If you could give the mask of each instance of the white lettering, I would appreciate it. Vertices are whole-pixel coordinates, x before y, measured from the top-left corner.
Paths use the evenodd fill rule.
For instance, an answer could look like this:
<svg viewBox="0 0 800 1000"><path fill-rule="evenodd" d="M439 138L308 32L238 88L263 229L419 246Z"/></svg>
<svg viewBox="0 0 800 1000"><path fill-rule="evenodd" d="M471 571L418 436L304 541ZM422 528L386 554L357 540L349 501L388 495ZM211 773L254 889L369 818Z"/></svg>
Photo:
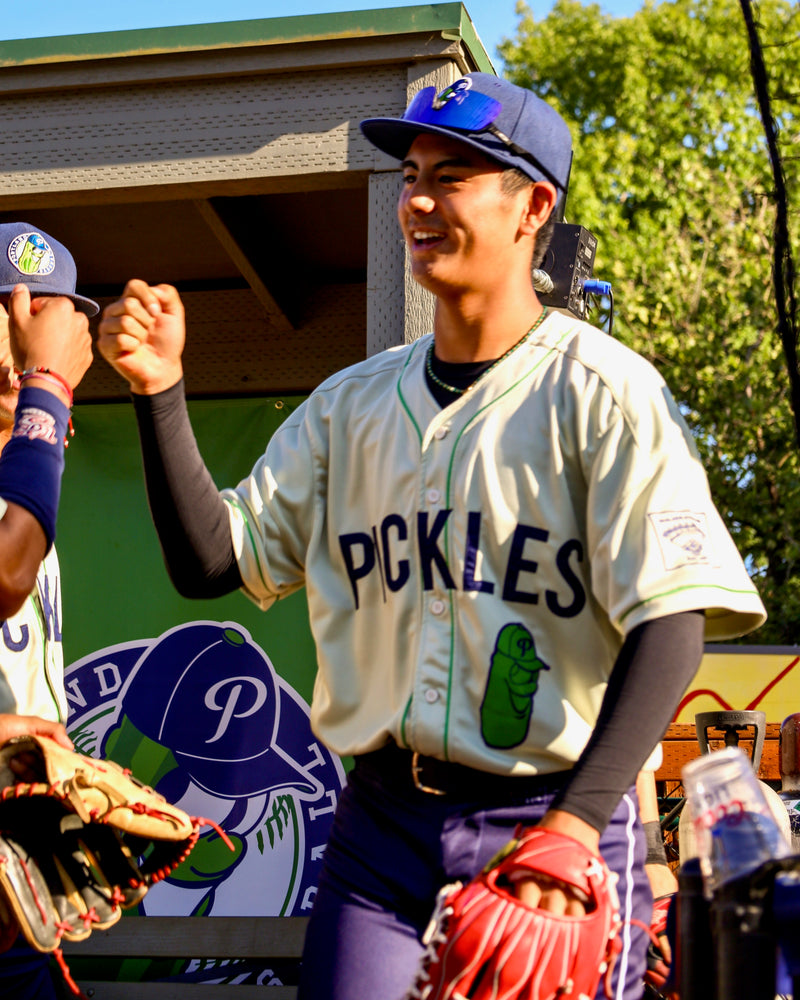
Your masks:
<svg viewBox="0 0 800 1000"><path fill-rule="evenodd" d="M213 711L221 711L222 715L216 732L213 737L206 741L207 744L213 743L222 737L226 731L232 718L244 719L256 713L266 701L268 692L266 686L260 679L251 677L235 677L222 680L210 688L206 695L205 706ZM251 684L256 691L252 706L237 714L235 710L244 685L237 682L245 682ZM217 695L228 685L232 685L228 698L224 705L217 703Z"/></svg>
<svg viewBox="0 0 800 1000"><path fill-rule="evenodd" d="M309 817L312 821L321 816L333 813L336 807L336 793L333 789L326 792L325 798L326 798L330 801L330 805L322 808L310 807L309 810Z"/></svg>
<svg viewBox="0 0 800 1000"><path fill-rule="evenodd" d="M313 754L313 761L304 765L306 770L311 770L316 767L324 764L324 758L318 743L315 742L307 748L309 752Z"/></svg>
<svg viewBox="0 0 800 1000"><path fill-rule="evenodd" d="M104 697L108 695L113 694L119 690L122 683L118 667L114 663L109 661L94 668L94 673L97 675L100 687L99 696ZM112 677L110 684L106 678L107 671Z"/></svg>
<svg viewBox="0 0 800 1000"><path fill-rule="evenodd" d="M87 703L85 698L80 690L78 678L74 678L65 684L65 691L68 702L80 707L86 707Z"/></svg>

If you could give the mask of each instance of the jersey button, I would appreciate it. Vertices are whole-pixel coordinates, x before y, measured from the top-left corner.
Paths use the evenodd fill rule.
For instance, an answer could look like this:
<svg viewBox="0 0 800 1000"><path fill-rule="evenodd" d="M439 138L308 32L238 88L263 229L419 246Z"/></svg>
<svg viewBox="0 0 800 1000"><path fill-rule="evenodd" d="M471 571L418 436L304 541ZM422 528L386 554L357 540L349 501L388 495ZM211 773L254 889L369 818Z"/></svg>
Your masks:
<svg viewBox="0 0 800 1000"><path fill-rule="evenodd" d="M434 438L437 440L442 440L447 436L448 430L446 427L439 427L434 433Z"/></svg>
<svg viewBox="0 0 800 1000"><path fill-rule="evenodd" d="M426 701L430 704L434 703L438 700L439 696L437 691L429 688L430 689L426 689L424 696Z"/></svg>
<svg viewBox="0 0 800 1000"><path fill-rule="evenodd" d="M443 614L446 608L445 602L439 599L436 599L431 602L430 609L433 614L437 616Z"/></svg>
<svg viewBox="0 0 800 1000"><path fill-rule="evenodd" d="M432 504L437 503L440 498L440 493L437 489L433 488L427 491L427 497L428 501Z"/></svg>

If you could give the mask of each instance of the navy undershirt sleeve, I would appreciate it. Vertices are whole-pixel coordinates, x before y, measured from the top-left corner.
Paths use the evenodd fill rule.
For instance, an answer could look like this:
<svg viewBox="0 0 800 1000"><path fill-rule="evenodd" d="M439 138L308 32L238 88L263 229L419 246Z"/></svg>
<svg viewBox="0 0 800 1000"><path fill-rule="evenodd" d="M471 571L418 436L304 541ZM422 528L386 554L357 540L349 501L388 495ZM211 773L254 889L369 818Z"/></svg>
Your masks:
<svg viewBox="0 0 800 1000"><path fill-rule="evenodd" d="M704 648L704 612L697 610L666 616L640 625L627 636L613 668L596 725L584 751L573 769L570 780L553 801L551 806L574 814L600 831L605 828L620 798L634 783L638 772L672 720L681 697L699 668Z"/></svg>
<svg viewBox="0 0 800 1000"><path fill-rule="evenodd" d="M190 423L182 382L154 396L133 395L142 451L148 500L169 575L179 593L188 598L213 598L236 590L243 585L231 538L227 508L200 454Z"/></svg>

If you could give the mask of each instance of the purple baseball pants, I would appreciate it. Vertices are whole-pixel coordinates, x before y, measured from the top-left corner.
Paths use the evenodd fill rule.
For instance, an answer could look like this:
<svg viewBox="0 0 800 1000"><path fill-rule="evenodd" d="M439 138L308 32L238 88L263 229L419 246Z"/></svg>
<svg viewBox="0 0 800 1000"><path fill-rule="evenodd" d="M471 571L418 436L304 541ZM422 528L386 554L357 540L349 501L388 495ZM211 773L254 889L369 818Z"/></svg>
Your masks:
<svg viewBox="0 0 800 1000"><path fill-rule="evenodd" d="M438 888L449 882L470 880L509 841L517 824L532 825L546 812L552 794L511 800L504 794L502 803L455 801L386 783L379 771L360 758L349 777L334 820L308 930L301 973L299 1000L400 1000L411 983L423 951L420 939L432 912ZM627 922L634 918L649 926L653 901L644 867L645 845L634 791L624 796L600 841L600 852L611 870L617 872L622 920L622 948L614 967L612 1000L641 1000L648 938L642 928ZM600 1000L605 996L601 983L596 996Z"/></svg>

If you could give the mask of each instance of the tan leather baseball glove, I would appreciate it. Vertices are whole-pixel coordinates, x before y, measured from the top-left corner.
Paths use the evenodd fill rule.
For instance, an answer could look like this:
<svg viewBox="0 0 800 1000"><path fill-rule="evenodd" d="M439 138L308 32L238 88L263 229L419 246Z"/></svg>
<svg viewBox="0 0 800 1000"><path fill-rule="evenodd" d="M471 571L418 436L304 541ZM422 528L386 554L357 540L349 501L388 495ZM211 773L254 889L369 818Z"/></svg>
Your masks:
<svg viewBox="0 0 800 1000"><path fill-rule="evenodd" d="M47 737L22 736L0 745L0 950L11 945L19 929L32 947L41 952L57 952L61 939L83 940L96 928L105 929L120 919L121 909L138 903L152 885L167 876L191 851L206 820L191 817L115 763L72 752Z"/></svg>

